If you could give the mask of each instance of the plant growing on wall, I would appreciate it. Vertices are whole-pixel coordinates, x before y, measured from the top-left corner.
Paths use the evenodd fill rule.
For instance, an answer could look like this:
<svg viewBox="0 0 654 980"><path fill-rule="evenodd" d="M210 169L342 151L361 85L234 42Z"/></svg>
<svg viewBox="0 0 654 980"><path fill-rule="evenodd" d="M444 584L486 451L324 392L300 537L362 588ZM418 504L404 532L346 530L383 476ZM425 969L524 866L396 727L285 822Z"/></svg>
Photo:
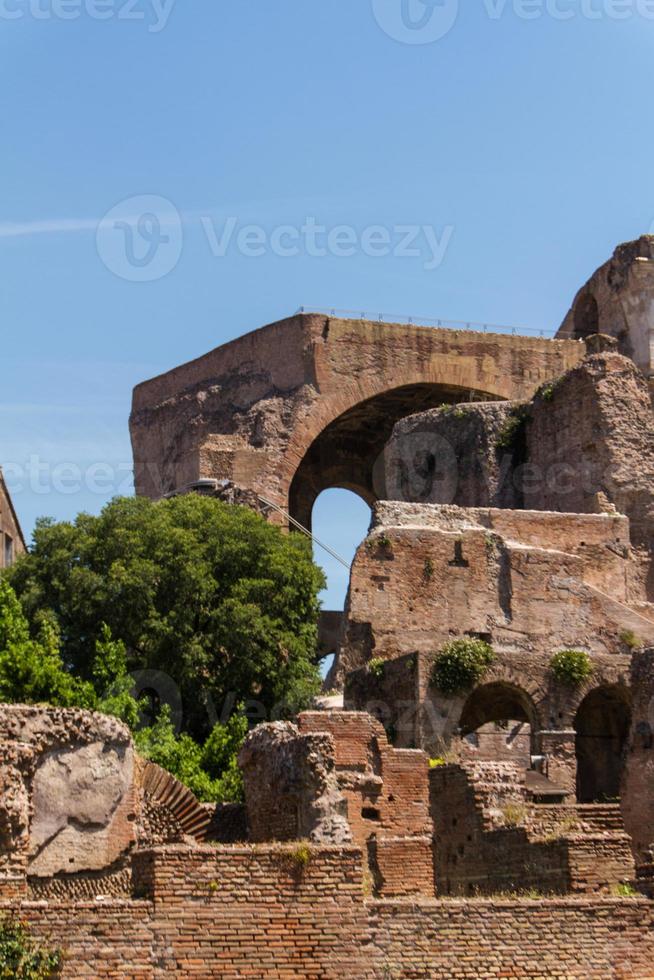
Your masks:
<svg viewBox="0 0 654 980"><path fill-rule="evenodd" d="M563 650L556 653L550 661L550 668L557 681L569 687L576 687L582 684L592 673L592 663L590 657L585 651L577 650Z"/></svg>
<svg viewBox="0 0 654 980"><path fill-rule="evenodd" d="M620 633L620 640L628 649L633 650L643 646L643 641L633 630L625 630Z"/></svg>
<svg viewBox="0 0 654 980"><path fill-rule="evenodd" d="M61 951L43 949L31 936L27 926L12 916L0 917L0 979L5 980L48 980L58 975L63 959Z"/></svg>
<svg viewBox="0 0 654 980"><path fill-rule="evenodd" d="M514 450L521 432L524 428L529 416L529 410L527 406L521 405L512 411L505 420L497 436L496 445L496 449Z"/></svg>
<svg viewBox="0 0 654 980"><path fill-rule="evenodd" d="M432 684L446 695L454 695L467 691L480 681L488 668L495 661L495 655L491 645L481 639L461 638L446 644L437 656L433 666L431 678Z"/></svg>
<svg viewBox="0 0 654 980"><path fill-rule="evenodd" d="M383 658L378 657L370 659L367 666L368 673L372 675L378 681L382 679L384 675L385 661Z"/></svg>
<svg viewBox="0 0 654 980"><path fill-rule="evenodd" d="M551 382L547 383L540 388L538 392L545 402L551 402L553 399L557 388L561 383L564 377L560 377Z"/></svg>

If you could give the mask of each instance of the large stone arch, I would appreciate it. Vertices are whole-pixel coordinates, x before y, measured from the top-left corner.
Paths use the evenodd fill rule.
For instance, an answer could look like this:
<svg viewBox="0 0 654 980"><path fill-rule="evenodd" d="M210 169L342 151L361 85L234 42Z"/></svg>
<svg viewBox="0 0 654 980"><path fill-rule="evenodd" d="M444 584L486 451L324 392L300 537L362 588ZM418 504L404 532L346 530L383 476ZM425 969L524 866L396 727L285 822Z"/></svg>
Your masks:
<svg viewBox="0 0 654 980"><path fill-rule="evenodd" d="M315 314L303 314L270 325L231 342L135 388L130 426L134 452L136 492L155 497L192 486L202 480L225 480L266 497L283 509L288 509L291 483L315 440L337 419L372 399L389 396L398 390L457 392L460 399L483 398L518 400L530 398L540 385L557 377L578 363L583 354L582 345L571 341L343 319ZM340 474L341 485L359 486Z"/></svg>
<svg viewBox="0 0 654 980"><path fill-rule="evenodd" d="M473 400L499 400L500 395L443 381L423 380L394 387L375 388L373 384L358 385L353 397L361 399L352 402L352 393L345 393L323 405L311 417L305 431L298 432L280 469L279 482L288 482L287 464L300 458L290 480L288 502L289 514L309 529L313 504L322 491L334 487L348 489L360 495L368 505L384 497L383 468L376 465L397 421L417 412L441 405ZM466 380L465 372L458 372L457 381Z"/></svg>

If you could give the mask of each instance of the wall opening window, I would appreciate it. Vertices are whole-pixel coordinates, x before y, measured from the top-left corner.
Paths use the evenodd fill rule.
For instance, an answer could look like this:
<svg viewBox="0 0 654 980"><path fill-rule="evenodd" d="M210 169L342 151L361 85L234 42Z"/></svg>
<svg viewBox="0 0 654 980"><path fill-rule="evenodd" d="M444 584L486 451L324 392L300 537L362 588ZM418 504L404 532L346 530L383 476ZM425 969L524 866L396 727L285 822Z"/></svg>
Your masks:
<svg viewBox="0 0 654 980"><path fill-rule="evenodd" d="M592 335L599 333L599 311L597 302L591 293L585 293L577 302L574 313L574 325L575 337L578 339L583 339Z"/></svg>
<svg viewBox="0 0 654 980"><path fill-rule="evenodd" d="M321 669L325 677L333 662L349 583L350 567L356 551L367 535L371 514L370 507L357 493L340 488L332 488L322 492L316 500L312 513L312 534L347 562L347 568L314 542L314 559L325 571L327 582L325 590L321 593L322 609L321 626L322 654L324 658Z"/></svg>
<svg viewBox="0 0 654 980"><path fill-rule="evenodd" d="M461 749L465 757L471 757L481 761L515 761L526 769L530 768L535 733L537 729L534 704L527 693L509 683L497 682L479 686L470 694L463 708L460 724L462 739Z"/></svg>
<svg viewBox="0 0 654 980"><path fill-rule="evenodd" d="M631 708L627 690L616 685L597 688L591 691L580 704L575 720L577 768L577 797L579 803L612 802L619 800L625 748L631 721Z"/></svg>
<svg viewBox="0 0 654 980"><path fill-rule="evenodd" d="M9 535L5 533L4 536L4 566L9 567L13 563L14 555L14 547L13 538Z"/></svg>

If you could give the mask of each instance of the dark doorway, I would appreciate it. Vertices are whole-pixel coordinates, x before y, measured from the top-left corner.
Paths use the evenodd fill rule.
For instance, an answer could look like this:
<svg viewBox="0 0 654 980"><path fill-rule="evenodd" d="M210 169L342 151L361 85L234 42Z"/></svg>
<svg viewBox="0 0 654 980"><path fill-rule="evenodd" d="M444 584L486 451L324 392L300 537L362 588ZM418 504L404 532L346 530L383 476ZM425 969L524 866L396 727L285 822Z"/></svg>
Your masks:
<svg viewBox="0 0 654 980"><path fill-rule="evenodd" d="M586 696L579 707L575 719L577 771L577 799L579 803L614 802L619 799L625 747L631 722L630 698L627 689L617 685L597 688Z"/></svg>
<svg viewBox="0 0 654 980"><path fill-rule="evenodd" d="M574 313L574 336L578 339L583 339L594 334L599 333L599 311L597 302L591 293L586 293L581 296L576 305Z"/></svg>

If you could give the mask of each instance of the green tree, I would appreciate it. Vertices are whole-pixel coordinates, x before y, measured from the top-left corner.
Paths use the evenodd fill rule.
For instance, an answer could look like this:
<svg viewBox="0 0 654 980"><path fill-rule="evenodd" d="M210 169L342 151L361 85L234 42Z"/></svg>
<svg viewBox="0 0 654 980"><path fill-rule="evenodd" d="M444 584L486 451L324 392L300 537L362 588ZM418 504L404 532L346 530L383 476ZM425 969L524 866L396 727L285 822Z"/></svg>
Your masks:
<svg viewBox="0 0 654 980"><path fill-rule="evenodd" d="M15 564L8 575L27 615L33 639L44 621L57 624L64 661L77 677L101 687L104 681L98 661L98 643L104 650L104 663L121 655L106 644L121 644L128 669L148 668L167 672L183 691L185 730L202 739L210 733L208 695L218 711L227 697L240 701L256 699L267 712L280 703L287 703L290 711L305 706L320 687L316 656L318 593L324 584L322 572L312 561L309 544L300 535L286 534L246 508L230 506L210 498L188 495L154 503L144 498L116 498L97 517L81 513L74 523L39 520L32 550Z"/></svg>
<svg viewBox="0 0 654 980"><path fill-rule="evenodd" d="M97 693L93 683L75 678L66 668L59 652L59 640L55 629L47 617L43 618L37 640L30 639L28 623L16 596L6 580L0 577L0 703L44 703L62 707L79 707L96 710L119 718L131 728L139 752L168 770L193 790L199 799L207 801L239 801L242 797L242 780L236 757L248 727L247 718L239 708L225 725L216 724L204 744L198 744L188 733L177 737L166 705L152 726L140 728L141 706L132 695L133 681L127 672L125 649L121 641L114 641L106 624L101 624L101 637L96 641L92 669L93 680L101 694Z"/></svg>
<svg viewBox="0 0 654 980"><path fill-rule="evenodd" d="M73 677L65 668L60 652L59 638L55 627L49 617L43 616L39 619L35 639L30 638L28 622L15 594L5 579L0 578L0 702L11 703L47 703L62 707L75 706L94 708L97 698L92 684Z"/></svg>
<svg viewBox="0 0 654 980"><path fill-rule="evenodd" d="M239 802L243 796L242 778L237 762L237 755L248 728L247 719L243 713L236 712L225 725L216 724L203 746L186 733L176 736L170 717L170 709L165 705L155 722L149 727L135 732L135 742L140 754L151 760L170 772L191 789L200 800L210 801Z"/></svg>

